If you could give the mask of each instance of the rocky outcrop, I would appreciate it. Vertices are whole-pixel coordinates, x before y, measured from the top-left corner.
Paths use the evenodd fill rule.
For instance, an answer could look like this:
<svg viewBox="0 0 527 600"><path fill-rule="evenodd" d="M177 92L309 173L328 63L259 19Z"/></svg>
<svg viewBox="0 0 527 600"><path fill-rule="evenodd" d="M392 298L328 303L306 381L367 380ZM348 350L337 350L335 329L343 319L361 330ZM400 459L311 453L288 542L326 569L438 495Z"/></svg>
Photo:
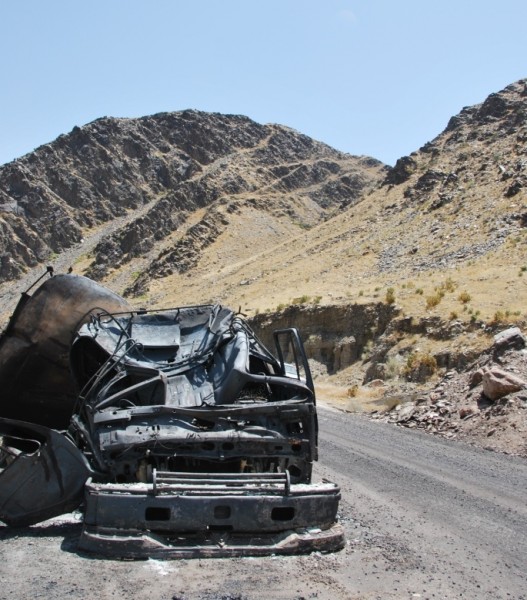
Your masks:
<svg viewBox="0 0 527 600"><path fill-rule="evenodd" d="M416 170L417 168L417 162L410 156L405 156L398 159L394 167L390 169L387 173L384 183L388 185L399 185L407 181Z"/></svg>
<svg viewBox="0 0 527 600"><path fill-rule="evenodd" d="M285 194L292 194L313 206L311 219L324 218L325 214L353 203L379 179L385 167L372 159L346 155L286 127L258 124L243 116L213 114L189 110L176 113L163 113L138 119L103 118L73 130L27 155L0 168L0 281L16 278L28 268L44 261L53 253L59 253L81 242L89 229L128 214L129 218L98 245L88 274L95 278L102 278L107 272L150 250L177 229L193 211L248 194L265 201L265 210L277 210ZM308 221L290 202L290 218Z"/></svg>
<svg viewBox="0 0 527 600"><path fill-rule="evenodd" d="M385 420L405 427L422 429L430 433L449 438L459 438L484 447L527 457L527 355L521 342L523 335L515 326L497 334L491 347L479 354L476 360L466 368L447 371L431 389L419 391L411 398L401 399L391 411L375 413L372 418ZM505 339L512 343L504 345Z"/></svg>
<svg viewBox="0 0 527 600"><path fill-rule="evenodd" d="M527 80L521 80L490 96L481 104L466 108L450 120L445 130L434 139L409 156L403 157L388 172L380 191L398 199L389 204L380 224L389 230L394 229L393 244L387 244L387 236L383 236L384 246L379 255L378 267L380 272L395 272L406 268L418 272L449 268L483 257L501 248L511 236L520 235L525 225L520 208L525 193L527 178L527 162L525 148L527 137ZM469 231L477 232L477 236L466 237Z"/></svg>
<svg viewBox="0 0 527 600"><path fill-rule="evenodd" d="M263 343L270 348L274 348L273 330L295 327L301 332L308 359L318 364L314 367L320 372L321 366L326 374L333 374L348 367L357 361L365 359L365 349L373 344L385 331L391 321L398 312L397 308L389 304L378 303L369 305L321 306L293 305L278 313L258 315L250 319L251 326Z"/></svg>

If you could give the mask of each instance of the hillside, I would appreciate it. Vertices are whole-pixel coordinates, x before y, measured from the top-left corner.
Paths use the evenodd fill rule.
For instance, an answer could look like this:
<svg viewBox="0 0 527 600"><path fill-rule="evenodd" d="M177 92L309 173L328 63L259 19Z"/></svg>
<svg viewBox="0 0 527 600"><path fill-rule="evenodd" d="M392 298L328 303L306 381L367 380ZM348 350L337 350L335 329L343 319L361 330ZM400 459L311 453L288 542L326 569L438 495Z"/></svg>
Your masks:
<svg viewBox="0 0 527 600"><path fill-rule="evenodd" d="M101 119L76 130L0 169L0 201L1 293L6 317L20 291L41 274L45 263L94 277L139 305L160 307L218 301L248 313L264 338L269 326L300 325L321 394L349 410L382 409L410 402L413 406L434 407L440 389L451 390L444 422L455 422L457 430L439 429L424 418L420 423L446 435L485 437L485 443L502 448L496 435L490 442L476 425L494 417L483 404L466 423L457 409L468 403L467 381L481 366L508 365L527 380L521 345L510 354L493 354L494 334L515 324L524 330L527 324L527 83L524 79L453 116L442 133L390 169L372 158L348 156L283 126L257 124L244 117L186 111L136 119ZM509 451L527 454L525 442L527 396L520 390L503 409L515 424Z"/></svg>
<svg viewBox="0 0 527 600"><path fill-rule="evenodd" d="M268 226L272 239L280 238L286 231L313 225L356 201L383 173L383 165L374 159L347 156L290 129L276 125L260 125L244 117L184 111L179 113L165 113L139 119L101 119L69 133L27 155L0 168L0 247L2 251L0 281L16 279L33 267L96 236L101 240L88 260L88 271L92 277L100 279L138 257L149 256L141 271L154 279L174 271L185 272L194 265L201 250L215 241L229 226L232 214L248 211L248 216L265 215L263 230ZM110 230L99 231L107 222L112 224Z"/></svg>

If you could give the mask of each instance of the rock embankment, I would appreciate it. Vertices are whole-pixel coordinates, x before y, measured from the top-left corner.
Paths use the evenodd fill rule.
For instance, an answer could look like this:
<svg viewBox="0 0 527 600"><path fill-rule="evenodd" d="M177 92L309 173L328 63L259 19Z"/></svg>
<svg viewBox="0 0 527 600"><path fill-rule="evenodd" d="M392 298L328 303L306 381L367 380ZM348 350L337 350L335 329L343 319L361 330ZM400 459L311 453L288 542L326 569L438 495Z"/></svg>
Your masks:
<svg viewBox="0 0 527 600"><path fill-rule="evenodd" d="M400 403L391 411L374 413L373 418L391 422L404 427L421 429L430 433L453 439L461 439L489 449L527 457L527 354L525 337L516 326L497 334L491 347L486 350L465 370L448 370L431 390L419 392L413 400Z"/></svg>
<svg viewBox="0 0 527 600"><path fill-rule="evenodd" d="M334 374L361 360L366 348L372 346L383 334L398 311L393 305L382 303L362 304L326 306L313 306L293 305L277 313L258 315L250 319L251 325L260 339L270 348L274 348L273 330L295 327L301 332L307 356L316 372L322 374Z"/></svg>

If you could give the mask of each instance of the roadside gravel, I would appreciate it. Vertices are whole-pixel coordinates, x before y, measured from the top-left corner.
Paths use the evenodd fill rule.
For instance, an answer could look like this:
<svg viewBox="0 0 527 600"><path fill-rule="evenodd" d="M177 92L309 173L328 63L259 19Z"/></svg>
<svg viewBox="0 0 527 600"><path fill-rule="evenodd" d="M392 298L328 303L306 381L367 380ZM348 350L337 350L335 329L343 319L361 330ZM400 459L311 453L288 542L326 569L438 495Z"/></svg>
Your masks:
<svg viewBox="0 0 527 600"><path fill-rule="evenodd" d="M526 600L525 561L527 554L527 462L523 459L489 452L408 429L403 429L326 407L319 410L321 430L321 460L315 471L315 480L324 477L339 483L342 489L340 517L346 531L347 547L337 554L282 557L168 561L113 561L82 555L75 549L81 526L78 515L71 515L18 531L0 525L0 600L24 598L84 599L185 600L300 600L304 599L337 600L463 599Z"/></svg>

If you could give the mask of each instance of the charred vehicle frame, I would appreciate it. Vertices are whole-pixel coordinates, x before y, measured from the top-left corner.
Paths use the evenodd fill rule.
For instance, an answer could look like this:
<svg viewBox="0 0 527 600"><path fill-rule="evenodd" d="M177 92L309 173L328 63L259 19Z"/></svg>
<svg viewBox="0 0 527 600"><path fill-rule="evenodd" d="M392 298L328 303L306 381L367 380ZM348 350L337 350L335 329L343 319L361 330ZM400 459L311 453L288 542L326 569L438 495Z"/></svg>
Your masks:
<svg viewBox="0 0 527 600"><path fill-rule="evenodd" d="M312 464L318 457L317 440L318 432L315 393L306 355L297 329L291 328L274 332L276 356L261 343L243 317L219 305L190 306L160 311L132 310L123 299L87 278L70 275L51 276L32 296L24 295L0 341L0 384L6 389L0 400L0 519L11 525L27 525L82 505L84 520L79 549L121 558L255 555L342 549L344 535L336 517L340 495L339 487L331 482L312 483ZM28 500L37 486L45 490L32 505Z"/></svg>

